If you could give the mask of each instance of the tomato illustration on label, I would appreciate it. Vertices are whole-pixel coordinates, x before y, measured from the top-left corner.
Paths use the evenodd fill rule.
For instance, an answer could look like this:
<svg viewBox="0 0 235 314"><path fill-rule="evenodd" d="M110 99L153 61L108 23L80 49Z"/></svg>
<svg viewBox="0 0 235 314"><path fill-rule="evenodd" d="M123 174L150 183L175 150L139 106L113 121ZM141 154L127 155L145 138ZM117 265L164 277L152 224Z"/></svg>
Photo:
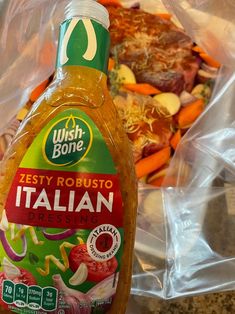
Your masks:
<svg viewBox="0 0 235 314"><path fill-rule="evenodd" d="M26 285L36 285L36 280L32 274L31 275L30 271L22 268L19 268L20 274L16 277L14 278L13 282L18 283L24 283ZM0 275L0 286L4 280L8 279L7 275L3 272L1 272Z"/></svg>
<svg viewBox="0 0 235 314"><path fill-rule="evenodd" d="M117 258L113 257L109 260L102 262L94 261L88 253L86 244L81 244L83 245L78 245L73 248L72 249L69 255L69 263L70 267L73 272L77 272L76 271L83 262L87 267L88 271L88 273L87 280L90 281L95 282L99 282L103 280L113 274L114 274L118 266Z"/></svg>

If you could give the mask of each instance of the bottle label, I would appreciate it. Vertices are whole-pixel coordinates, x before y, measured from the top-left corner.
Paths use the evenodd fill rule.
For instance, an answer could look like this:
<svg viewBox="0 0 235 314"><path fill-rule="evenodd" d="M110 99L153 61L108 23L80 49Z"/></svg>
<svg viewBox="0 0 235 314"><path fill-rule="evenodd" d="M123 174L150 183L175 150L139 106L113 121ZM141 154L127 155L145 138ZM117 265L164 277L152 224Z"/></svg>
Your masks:
<svg viewBox="0 0 235 314"><path fill-rule="evenodd" d="M108 60L109 56L110 38L108 30L104 28L101 24L93 20L86 18L80 18L76 17L65 21L61 24L60 31L58 50L57 59L57 68L59 67L72 65L76 66L85 66L94 68L105 73L107 73Z"/></svg>
<svg viewBox="0 0 235 314"><path fill-rule="evenodd" d="M2 243L0 253L3 258L1 262L0 283L0 305L18 313L105 313L111 306L116 291L123 247L123 206L118 174L113 160L102 134L90 117L78 109L68 109L59 113L44 127L31 144L23 158L14 179L7 198L4 212L2 216L0 235Z"/></svg>

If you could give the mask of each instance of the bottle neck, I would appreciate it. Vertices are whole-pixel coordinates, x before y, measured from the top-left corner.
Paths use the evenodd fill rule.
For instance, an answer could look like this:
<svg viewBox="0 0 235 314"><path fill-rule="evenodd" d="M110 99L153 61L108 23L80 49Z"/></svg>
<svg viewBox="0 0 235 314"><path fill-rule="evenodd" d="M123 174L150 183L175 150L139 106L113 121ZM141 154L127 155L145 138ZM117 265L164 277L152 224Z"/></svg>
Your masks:
<svg viewBox="0 0 235 314"><path fill-rule="evenodd" d="M63 22L60 27L60 31L57 55L56 69L61 68L69 66L84 66L95 69L107 74L108 61L109 55L110 42L110 38L108 30L102 25L96 21L88 18L82 17L75 17L70 19Z"/></svg>

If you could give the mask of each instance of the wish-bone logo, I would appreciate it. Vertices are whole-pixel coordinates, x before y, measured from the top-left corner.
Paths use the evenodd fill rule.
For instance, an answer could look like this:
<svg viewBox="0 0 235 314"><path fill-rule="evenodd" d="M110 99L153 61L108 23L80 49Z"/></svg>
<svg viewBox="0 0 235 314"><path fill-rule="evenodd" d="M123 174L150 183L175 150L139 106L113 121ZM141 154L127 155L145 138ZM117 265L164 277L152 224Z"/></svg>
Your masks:
<svg viewBox="0 0 235 314"><path fill-rule="evenodd" d="M73 18L70 22L63 39L62 46L62 50L60 56L60 61L61 65L63 65L67 63L69 59L67 55L67 49L70 38L75 28L81 19L81 21L84 26L86 32L87 38L83 37L83 40L87 40L87 47L86 51L83 55L83 58L88 61L92 61L94 58L96 54L97 50L97 41L96 34L94 28L90 19L87 19Z"/></svg>
<svg viewBox="0 0 235 314"><path fill-rule="evenodd" d="M91 128L87 122L81 118L75 117L71 114L72 115L62 118L53 124L47 132L44 138L43 149L43 156L47 163L51 165L58 166L72 166L83 159L86 155L91 147L93 137Z"/></svg>

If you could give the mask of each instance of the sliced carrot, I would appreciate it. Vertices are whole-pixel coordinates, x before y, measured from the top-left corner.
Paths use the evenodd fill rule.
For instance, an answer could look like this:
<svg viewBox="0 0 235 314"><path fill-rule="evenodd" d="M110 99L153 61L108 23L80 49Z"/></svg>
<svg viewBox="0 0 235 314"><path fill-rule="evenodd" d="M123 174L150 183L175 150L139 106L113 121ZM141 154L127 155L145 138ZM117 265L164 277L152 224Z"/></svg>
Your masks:
<svg viewBox="0 0 235 314"><path fill-rule="evenodd" d="M155 13L155 15L167 20L171 20L172 16L170 13Z"/></svg>
<svg viewBox="0 0 235 314"><path fill-rule="evenodd" d="M161 167L156 171L152 173L148 176L147 177L147 183L150 184L151 184L151 182L160 177L165 176L168 170L168 166L169 166L167 162L166 164Z"/></svg>
<svg viewBox="0 0 235 314"><path fill-rule="evenodd" d="M170 141L170 143L173 149L176 150L177 147L181 139L181 130L179 129L173 136Z"/></svg>
<svg viewBox="0 0 235 314"><path fill-rule="evenodd" d="M205 53L200 53L200 57L210 66L213 67L218 68L222 65L220 63L207 54Z"/></svg>
<svg viewBox="0 0 235 314"><path fill-rule="evenodd" d="M108 69L109 71L113 70L114 66L115 66L115 62L114 59L110 58L109 59L108 65Z"/></svg>
<svg viewBox="0 0 235 314"><path fill-rule="evenodd" d="M157 178L152 181L151 182L150 184L156 187L161 187L165 178L165 176L162 176Z"/></svg>
<svg viewBox="0 0 235 314"><path fill-rule="evenodd" d="M106 6L111 6L122 7L122 6L119 0L99 0L98 2L103 5Z"/></svg>
<svg viewBox="0 0 235 314"><path fill-rule="evenodd" d="M150 95L159 94L162 92L153 86L149 84L145 83L137 83L135 84L124 84L123 87L130 91L145 95Z"/></svg>
<svg viewBox="0 0 235 314"><path fill-rule="evenodd" d="M197 100L183 108L179 111L178 120L178 124L180 128L182 128L191 124L198 118L203 111L204 109L204 101L203 99L199 99Z"/></svg>
<svg viewBox="0 0 235 314"><path fill-rule="evenodd" d="M177 176L171 175L169 176L167 176L165 177L161 186L164 187L171 187L182 186L183 184L179 182L178 183L178 179Z"/></svg>
<svg viewBox="0 0 235 314"><path fill-rule="evenodd" d="M47 80L46 80L39 85L31 92L30 99L33 102L35 102L44 91L46 88L49 82L48 78Z"/></svg>
<svg viewBox="0 0 235 314"><path fill-rule="evenodd" d="M168 161L170 157L171 151L170 147L167 147L149 156L144 158L137 162L135 166L137 178L140 178L158 169L162 166Z"/></svg>
<svg viewBox="0 0 235 314"><path fill-rule="evenodd" d="M158 178L151 182L150 184L156 187L176 187L178 185L177 182L177 177L173 176L162 176ZM180 186L182 185L181 183Z"/></svg>
<svg viewBox="0 0 235 314"><path fill-rule="evenodd" d="M204 51L201 47L197 46L195 46L191 49L194 51L198 53L204 53Z"/></svg>

